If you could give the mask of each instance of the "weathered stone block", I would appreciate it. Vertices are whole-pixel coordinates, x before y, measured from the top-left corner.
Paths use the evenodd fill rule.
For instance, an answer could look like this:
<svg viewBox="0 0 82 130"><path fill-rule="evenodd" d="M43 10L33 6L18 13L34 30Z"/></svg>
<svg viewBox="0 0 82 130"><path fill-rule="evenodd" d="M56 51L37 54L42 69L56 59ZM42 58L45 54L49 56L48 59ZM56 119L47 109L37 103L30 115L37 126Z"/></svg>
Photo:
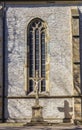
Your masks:
<svg viewBox="0 0 82 130"><path fill-rule="evenodd" d="M43 122L43 118L42 111L43 107L39 106L33 106L32 109L32 117L31 122L37 122L35 123L39 122Z"/></svg>
<svg viewBox="0 0 82 130"><path fill-rule="evenodd" d="M81 112L79 112L75 107L75 119L81 119Z"/></svg>
<svg viewBox="0 0 82 130"><path fill-rule="evenodd" d="M74 107L75 115L75 119L81 119L81 99L79 98L75 98L74 103Z"/></svg>
<svg viewBox="0 0 82 130"><path fill-rule="evenodd" d="M75 98L74 103L75 104L77 105L78 103L78 105L81 104L81 99L79 98Z"/></svg>
<svg viewBox="0 0 82 130"><path fill-rule="evenodd" d="M71 8L72 17L79 17L79 10L77 8L73 8L72 10Z"/></svg>
<svg viewBox="0 0 82 130"><path fill-rule="evenodd" d="M79 19L73 18L72 21L72 35L75 36L79 36Z"/></svg>
<svg viewBox="0 0 82 130"><path fill-rule="evenodd" d="M81 94L81 90L80 79L80 65L78 65L74 64L73 66L73 70L74 74L73 72L74 82L74 94L77 95Z"/></svg>
<svg viewBox="0 0 82 130"><path fill-rule="evenodd" d="M73 38L73 62L80 62L80 47L79 38Z"/></svg>

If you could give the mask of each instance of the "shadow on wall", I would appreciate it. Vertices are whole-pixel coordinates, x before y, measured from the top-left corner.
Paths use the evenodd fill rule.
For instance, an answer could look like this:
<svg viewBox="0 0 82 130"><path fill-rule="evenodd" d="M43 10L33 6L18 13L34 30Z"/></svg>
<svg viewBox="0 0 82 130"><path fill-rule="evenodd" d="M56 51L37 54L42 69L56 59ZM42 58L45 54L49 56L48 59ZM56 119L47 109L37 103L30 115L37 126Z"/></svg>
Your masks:
<svg viewBox="0 0 82 130"><path fill-rule="evenodd" d="M72 117L73 116L69 113L73 111L73 108L69 106L69 103L66 99L64 102L64 107L62 108L63 107L58 107L58 109L60 112L64 112L64 117L63 121L64 123L71 122Z"/></svg>
<svg viewBox="0 0 82 130"><path fill-rule="evenodd" d="M81 81L80 87L81 91L81 95L82 93L82 86L81 88L82 84L82 14L79 10L80 16L80 26L79 24L80 28L80 71L81 79L80 77Z"/></svg>
<svg viewBox="0 0 82 130"><path fill-rule="evenodd" d="M4 117L3 118L5 123L6 118L7 120L9 116L8 109L8 98L7 100L8 92L8 83L9 85L8 81L9 83L8 78L8 64L9 60L8 53L8 36L9 36L7 24L6 13L5 11L4 18L5 16L4 21L5 21L4 26L4 70L5 84L4 82L5 86L4 91L4 96L3 94L4 98ZM7 11L7 10L6 9L6 11Z"/></svg>

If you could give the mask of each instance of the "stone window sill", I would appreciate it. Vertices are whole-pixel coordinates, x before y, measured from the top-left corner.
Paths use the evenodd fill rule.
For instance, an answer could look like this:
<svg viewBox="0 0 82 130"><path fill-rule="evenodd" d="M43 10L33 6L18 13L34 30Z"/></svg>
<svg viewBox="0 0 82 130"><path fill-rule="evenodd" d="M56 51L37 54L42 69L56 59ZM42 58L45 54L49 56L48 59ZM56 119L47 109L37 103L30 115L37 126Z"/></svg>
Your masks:
<svg viewBox="0 0 82 130"><path fill-rule="evenodd" d="M49 96L49 92L40 92L39 95L39 97L45 97ZM33 92L28 93L26 96L29 97L35 97L35 93Z"/></svg>

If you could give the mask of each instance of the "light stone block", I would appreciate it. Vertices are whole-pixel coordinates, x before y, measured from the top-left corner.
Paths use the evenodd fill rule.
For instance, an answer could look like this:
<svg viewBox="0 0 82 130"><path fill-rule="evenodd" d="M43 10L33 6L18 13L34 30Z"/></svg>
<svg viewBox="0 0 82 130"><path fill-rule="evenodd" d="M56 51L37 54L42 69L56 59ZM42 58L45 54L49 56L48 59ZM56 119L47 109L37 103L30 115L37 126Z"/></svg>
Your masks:
<svg viewBox="0 0 82 130"><path fill-rule="evenodd" d="M77 18L78 19L74 18L72 20L72 32L73 36L79 36L79 19Z"/></svg>
<svg viewBox="0 0 82 130"><path fill-rule="evenodd" d="M79 38L73 38L73 62L80 62L80 43Z"/></svg>
<svg viewBox="0 0 82 130"><path fill-rule="evenodd" d="M80 79L81 81L80 76L80 65L73 65L74 67L74 91L75 95L77 95L81 94L81 86Z"/></svg>
<svg viewBox="0 0 82 130"><path fill-rule="evenodd" d="M82 110L81 106L81 102L82 102L80 98L75 98L74 104L75 114L75 119L81 119L81 108Z"/></svg>
<svg viewBox="0 0 82 130"><path fill-rule="evenodd" d="M71 13L72 17L79 17L79 11L77 7L78 6L76 6L72 8L71 11L72 15Z"/></svg>

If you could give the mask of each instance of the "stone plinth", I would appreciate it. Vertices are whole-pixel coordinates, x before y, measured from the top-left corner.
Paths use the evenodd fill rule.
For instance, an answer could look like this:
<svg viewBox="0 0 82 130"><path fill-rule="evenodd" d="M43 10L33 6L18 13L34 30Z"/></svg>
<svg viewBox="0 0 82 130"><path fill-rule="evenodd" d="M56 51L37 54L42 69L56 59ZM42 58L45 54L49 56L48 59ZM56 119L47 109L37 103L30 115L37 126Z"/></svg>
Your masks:
<svg viewBox="0 0 82 130"><path fill-rule="evenodd" d="M35 106L33 106L32 109L32 117L31 122L43 122L43 120L42 111L43 107L39 105Z"/></svg>
<svg viewBox="0 0 82 130"><path fill-rule="evenodd" d="M31 122L28 123L23 126L30 126L43 125L44 126L49 124L43 120L42 111L43 107L39 105L36 105L32 107L32 115Z"/></svg>

